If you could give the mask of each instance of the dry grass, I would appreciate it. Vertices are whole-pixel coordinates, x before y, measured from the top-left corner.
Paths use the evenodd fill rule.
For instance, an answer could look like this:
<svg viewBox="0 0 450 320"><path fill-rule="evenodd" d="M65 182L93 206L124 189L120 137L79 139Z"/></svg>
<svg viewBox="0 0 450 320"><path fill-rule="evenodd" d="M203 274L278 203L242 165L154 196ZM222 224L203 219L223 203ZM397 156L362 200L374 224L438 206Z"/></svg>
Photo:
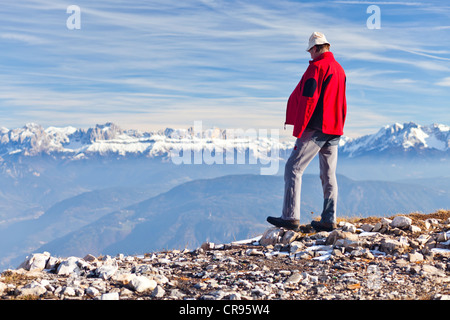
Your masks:
<svg viewBox="0 0 450 320"><path fill-rule="evenodd" d="M17 272L11 271L12 270L7 270L1 274L0 281L6 284L13 284L17 285L17 284L21 285L26 284L30 281L28 280L33 280L37 278L37 277L32 276Z"/></svg>
<svg viewBox="0 0 450 320"><path fill-rule="evenodd" d="M420 213L399 214L388 217L389 219L393 219L394 217L399 215L406 216L412 219L413 224L420 226L424 224L425 220L430 219L439 219L444 221L450 218L450 210L441 209L433 213L426 214ZM337 222L344 221L354 223L361 223L374 224L380 221L383 217L376 217L370 216L372 217L353 217L349 218L343 217L337 219Z"/></svg>
<svg viewBox="0 0 450 320"><path fill-rule="evenodd" d="M424 221L427 219L435 219L446 220L450 218L450 210L446 210L442 209L433 213L427 214L416 213L412 213L408 215L413 221Z"/></svg>

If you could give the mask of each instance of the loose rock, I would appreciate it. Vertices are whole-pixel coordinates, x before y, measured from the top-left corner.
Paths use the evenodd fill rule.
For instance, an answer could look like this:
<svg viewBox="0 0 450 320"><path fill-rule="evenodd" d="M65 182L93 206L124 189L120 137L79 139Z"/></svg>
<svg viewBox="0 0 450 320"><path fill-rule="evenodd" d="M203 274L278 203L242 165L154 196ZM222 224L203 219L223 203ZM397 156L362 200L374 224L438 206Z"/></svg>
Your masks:
<svg viewBox="0 0 450 320"><path fill-rule="evenodd" d="M396 216L389 225L394 228L406 229L410 227L412 223L412 221L410 218L403 216Z"/></svg>
<svg viewBox="0 0 450 320"><path fill-rule="evenodd" d="M149 290L153 290L155 289L157 285L156 281L145 276L136 276L130 281L129 286L131 289L137 292L143 292Z"/></svg>
<svg viewBox="0 0 450 320"><path fill-rule="evenodd" d="M331 232L304 233L270 227L264 232L259 241L251 240L218 245L210 243L194 250L154 252L139 256L126 256L122 254L115 257L86 255L83 259L75 257L61 258L52 257L50 253L35 253L28 256L18 269L4 271L0 276L0 299L53 299L112 300L161 299L174 300L191 299L202 300L215 299L243 300L266 299L298 300L319 299L349 300L398 299L410 300L431 299L447 299L450 291L450 243L449 239L450 211L435 213L443 218L425 217L419 220L416 214L408 217L381 218L340 223L338 229Z"/></svg>

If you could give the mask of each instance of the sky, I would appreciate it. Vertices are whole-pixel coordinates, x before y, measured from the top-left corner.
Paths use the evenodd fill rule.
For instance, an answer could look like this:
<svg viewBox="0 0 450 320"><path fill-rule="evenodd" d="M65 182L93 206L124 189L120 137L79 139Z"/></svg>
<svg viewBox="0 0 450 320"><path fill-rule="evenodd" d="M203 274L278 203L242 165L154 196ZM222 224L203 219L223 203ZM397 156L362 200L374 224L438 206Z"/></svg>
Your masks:
<svg viewBox="0 0 450 320"><path fill-rule="evenodd" d="M380 127L396 123L415 122L422 125L437 123L450 125L450 4L445 1L321 1L265 0L252 1L186 0L21 0L4 2L0 7L0 127L17 128L31 122L45 126L72 126L83 129L111 121L123 128L149 131L167 128L188 128L201 121L204 128L280 130L280 135L291 136L292 126L283 127L287 99L308 66L310 55L305 51L309 37L313 31L323 32L331 44L331 51L346 71L348 111L344 135L354 137L376 132ZM79 18L67 8L75 4L80 10ZM378 13L367 9L371 5L377 5ZM79 22L79 28L73 28L72 22ZM373 22L379 22L379 28L373 28Z"/></svg>

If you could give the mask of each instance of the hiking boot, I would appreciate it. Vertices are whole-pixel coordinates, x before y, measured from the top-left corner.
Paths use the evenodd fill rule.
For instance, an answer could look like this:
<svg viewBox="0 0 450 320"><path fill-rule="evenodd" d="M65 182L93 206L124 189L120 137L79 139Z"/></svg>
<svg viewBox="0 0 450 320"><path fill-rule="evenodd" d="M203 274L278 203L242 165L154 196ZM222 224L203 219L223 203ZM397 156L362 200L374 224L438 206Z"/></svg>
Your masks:
<svg viewBox="0 0 450 320"><path fill-rule="evenodd" d="M302 225L299 227L299 231L303 233L314 233L317 231L310 225L312 224L305 224L307 225Z"/></svg>
<svg viewBox="0 0 450 320"><path fill-rule="evenodd" d="M287 220L280 218L272 217L268 216L266 221L277 227L282 227L286 229L293 230L298 230L300 225L299 220Z"/></svg>
<svg viewBox="0 0 450 320"><path fill-rule="evenodd" d="M324 231L331 231L337 228L337 225L334 223L330 223L319 221L313 221L312 220L311 225L317 232Z"/></svg>

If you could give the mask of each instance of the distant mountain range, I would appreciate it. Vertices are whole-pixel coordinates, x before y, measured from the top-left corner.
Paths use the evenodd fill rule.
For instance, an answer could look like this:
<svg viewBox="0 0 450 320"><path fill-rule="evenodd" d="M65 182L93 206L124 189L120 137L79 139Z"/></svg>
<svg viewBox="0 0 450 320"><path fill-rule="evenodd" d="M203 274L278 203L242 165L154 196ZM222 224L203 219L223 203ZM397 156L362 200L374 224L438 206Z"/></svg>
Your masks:
<svg viewBox="0 0 450 320"><path fill-rule="evenodd" d="M61 158L75 160L86 159L99 156L103 157L112 156L141 156L154 158L158 157L169 158L172 152L177 154L184 150L197 150L221 151L225 154L230 149L241 153L250 152L255 159L267 158L272 150L279 150L282 158L287 156L294 143L293 139L288 141L281 141L267 132L252 130L224 130L217 128L196 131L195 127L187 129L168 129L151 132L142 132L134 130L123 130L113 123L109 123L86 129L79 129L72 127L50 127L46 129L39 125L30 123L21 128L13 129L0 128L0 154L4 161L12 156L27 156L50 155ZM434 124L427 126L422 126L411 122L404 124L394 124L383 127L377 133L354 139L342 137L340 145L340 149L342 156L355 158L359 157L385 154L392 155L400 155L433 156L448 159L450 152L450 127L442 124Z"/></svg>
<svg viewBox="0 0 450 320"><path fill-rule="evenodd" d="M105 160L111 168L111 162L139 162L142 170L151 171L160 164L182 165L184 171L206 171L215 173L204 177L211 177L234 173L253 173L256 169L262 174L283 174L284 164L290 154L295 142L295 138L281 139L272 130L224 130L217 128L203 129L196 125L187 129L169 129L146 132L134 130L123 130L111 122L86 129L79 129L72 127L51 127L45 128L36 124L28 124L21 128L13 129L0 128L0 174L12 180L27 178L33 180L40 177L40 185L46 172L50 172L58 168L64 169L78 167L97 167ZM343 136L340 142L338 172L353 179L370 179L393 180L407 178L423 178L446 175L450 170L450 127L442 124L423 126L412 123L387 125L375 133L353 139ZM317 173L318 164L316 158L308 169L310 173ZM162 171L173 170L165 166ZM71 171L71 175L78 175L77 171ZM203 165L202 170L197 169L198 165ZM133 168L134 173L138 172L138 168ZM197 174L189 178L199 178ZM2 207L0 191L0 209Z"/></svg>

